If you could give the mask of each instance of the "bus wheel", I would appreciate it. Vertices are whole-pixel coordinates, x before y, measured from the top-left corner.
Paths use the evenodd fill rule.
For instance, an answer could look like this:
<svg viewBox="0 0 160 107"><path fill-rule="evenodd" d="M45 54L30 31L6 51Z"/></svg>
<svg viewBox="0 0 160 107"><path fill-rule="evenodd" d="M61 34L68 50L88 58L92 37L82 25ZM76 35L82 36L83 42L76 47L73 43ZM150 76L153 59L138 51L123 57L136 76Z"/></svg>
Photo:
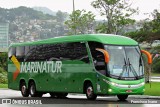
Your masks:
<svg viewBox="0 0 160 107"><path fill-rule="evenodd" d="M20 86L20 90L23 97L28 97L29 95L29 91L26 86L26 83L24 82L22 82Z"/></svg>
<svg viewBox="0 0 160 107"><path fill-rule="evenodd" d="M29 93L31 96L32 97L42 97L43 93L37 92L36 90L36 86L34 82L31 82L29 86Z"/></svg>
<svg viewBox="0 0 160 107"><path fill-rule="evenodd" d="M128 95L117 95L118 99L121 101L125 101L128 97Z"/></svg>
<svg viewBox="0 0 160 107"><path fill-rule="evenodd" d="M98 95L94 94L93 87L91 83L89 83L88 85L87 83L86 89L85 93L86 92L87 99L92 100L94 100L98 97L96 96Z"/></svg>

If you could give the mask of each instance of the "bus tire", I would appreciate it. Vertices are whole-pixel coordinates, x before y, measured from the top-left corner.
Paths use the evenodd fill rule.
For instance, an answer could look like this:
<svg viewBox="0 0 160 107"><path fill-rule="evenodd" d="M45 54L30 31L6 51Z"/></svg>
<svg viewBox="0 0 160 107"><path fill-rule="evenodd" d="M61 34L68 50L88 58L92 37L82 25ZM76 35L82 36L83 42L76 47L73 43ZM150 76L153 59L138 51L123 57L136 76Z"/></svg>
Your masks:
<svg viewBox="0 0 160 107"><path fill-rule="evenodd" d="M25 82L24 81L20 83L20 90L23 97L28 97L29 95L29 90L28 90Z"/></svg>
<svg viewBox="0 0 160 107"><path fill-rule="evenodd" d="M128 95L117 95L118 99L121 101L125 101L128 97Z"/></svg>
<svg viewBox="0 0 160 107"><path fill-rule="evenodd" d="M31 82L29 85L29 93L31 97L42 97L43 93L37 92L36 90L36 86L34 82Z"/></svg>
<svg viewBox="0 0 160 107"><path fill-rule="evenodd" d="M95 100L97 97L96 93L95 95L94 92L93 87L91 83L89 83L87 84L85 90L86 88L85 92L88 100Z"/></svg>

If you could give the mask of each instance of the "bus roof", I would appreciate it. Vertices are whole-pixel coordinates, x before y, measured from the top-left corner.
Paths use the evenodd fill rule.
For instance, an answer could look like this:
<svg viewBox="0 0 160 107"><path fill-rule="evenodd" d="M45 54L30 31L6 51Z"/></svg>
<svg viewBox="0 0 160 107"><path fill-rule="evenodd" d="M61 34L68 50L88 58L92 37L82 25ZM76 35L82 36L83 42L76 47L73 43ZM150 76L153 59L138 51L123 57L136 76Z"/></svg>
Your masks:
<svg viewBox="0 0 160 107"><path fill-rule="evenodd" d="M57 37L41 40L39 41L30 42L20 43L13 44L10 46L19 46L32 45L43 44L58 43L73 42L77 42L90 41L99 42L104 44L119 45L139 45L137 44L139 43L134 40L130 38L123 36L119 35L107 34L84 34L82 35L63 36Z"/></svg>

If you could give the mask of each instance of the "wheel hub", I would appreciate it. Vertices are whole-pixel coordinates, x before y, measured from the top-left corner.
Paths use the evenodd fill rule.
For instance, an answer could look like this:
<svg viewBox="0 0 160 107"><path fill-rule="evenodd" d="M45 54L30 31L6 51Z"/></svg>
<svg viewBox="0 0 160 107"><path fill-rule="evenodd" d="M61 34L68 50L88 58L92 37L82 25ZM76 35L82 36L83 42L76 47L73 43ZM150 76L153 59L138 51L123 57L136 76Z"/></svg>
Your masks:
<svg viewBox="0 0 160 107"><path fill-rule="evenodd" d="M26 90L26 86L23 85L21 90L22 90L23 95L24 94Z"/></svg>
<svg viewBox="0 0 160 107"><path fill-rule="evenodd" d="M88 87L87 90L87 95L90 96L91 95L93 90L92 91L92 87Z"/></svg>
<svg viewBox="0 0 160 107"><path fill-rule="evenodd" d="M35 90L36 89L32 86L31 85L30 91L32 95L34 94Z"/></svg>

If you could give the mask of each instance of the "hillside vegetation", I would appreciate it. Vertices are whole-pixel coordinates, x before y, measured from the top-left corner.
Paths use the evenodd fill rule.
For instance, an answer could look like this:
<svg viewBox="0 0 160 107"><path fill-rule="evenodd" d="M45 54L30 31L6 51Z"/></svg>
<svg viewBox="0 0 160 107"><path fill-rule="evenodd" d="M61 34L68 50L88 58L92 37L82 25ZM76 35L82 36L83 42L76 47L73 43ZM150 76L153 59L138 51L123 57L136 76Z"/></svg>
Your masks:
<svg viewBox="0 0 160 107"><path fill-rule="evenodd" d="M8 82L7 77L7 53L0 53L0 83L6 84Z"/></svg>

